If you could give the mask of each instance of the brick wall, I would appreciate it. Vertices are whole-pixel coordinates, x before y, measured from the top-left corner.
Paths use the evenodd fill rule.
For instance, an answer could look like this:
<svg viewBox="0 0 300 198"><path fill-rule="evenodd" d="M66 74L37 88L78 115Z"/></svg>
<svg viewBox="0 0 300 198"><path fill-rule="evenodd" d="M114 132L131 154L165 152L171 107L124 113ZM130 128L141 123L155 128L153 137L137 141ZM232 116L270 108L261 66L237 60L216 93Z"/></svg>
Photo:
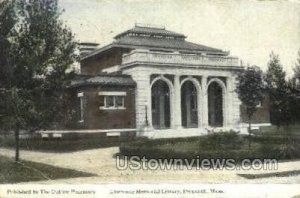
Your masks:
<svg viewBox="0 0 300 198"><path fill-rule="evenodd" d="M122 56L124 53L128 53L131 49L121 48L112 48L108 50L98 54L98 55L85 59L81 61L81 73L87 75L94 75L101 74L103 69L106 68L117 65L120 65L122 62Z"/></svg>
<svg viewBox="0 0 300 198"><path fill-rule="evenodd" d="M270 100L268 96L266 95L261 103L261 106L259 107L257 107L257 111L254 114L252 119L252 123L270 123ZM246 113L246 109L244 105L242 105L240 106L241 114L241 118L242 122L248 123L248 119L249 120Z"/></svg>
<svg viewBox="0 0 300 198"><path fill-rule="evenodd" d="M81 123L79 122L80 118L80 104L78 96L74 98L72 109L76 112L73 118L66 127L72 129L114 129L131 128L135 128L135 97L134 95L135 91L135 87L116 87L118 86L110 87L102 87L93 87L77 89L71 92L83 92L85 100L84 105L84 122ZM119 109L109 110L99 109L101 102L101 96L97 95L99 91L125 91L126 93L124 104L125 104L125 109Z"/></svg>

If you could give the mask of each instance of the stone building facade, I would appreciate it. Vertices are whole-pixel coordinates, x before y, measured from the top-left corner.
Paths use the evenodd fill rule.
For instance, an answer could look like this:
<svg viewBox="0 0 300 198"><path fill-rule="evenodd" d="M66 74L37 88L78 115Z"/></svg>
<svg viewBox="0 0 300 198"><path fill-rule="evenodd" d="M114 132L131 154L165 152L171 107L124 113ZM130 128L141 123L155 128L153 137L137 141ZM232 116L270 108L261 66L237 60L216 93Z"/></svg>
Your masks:
<svg viewBox="0 0 300 198"><path fill-rule="evenodd" d="M71 125L75 129L101 131L135 131L137 136L144 136L154 138L193 136L205 134L210 130L221 131L234 130L244 132L246 119L244 115L243 107L235 91L238 73L244 69L237 57L230 56L228 52L218 49L194 43L188 42L185 35L166 30L165 28L137 26L114 37L115 41L108 45L93 51L81 58L81 77L73 82L72 89L77 95L77 100L87 95L86 105L78 104L81 108L81 117L76 124ZM261 108L256 112L254 126L269 125L269 110L267 99L261 103Z"/></svg>

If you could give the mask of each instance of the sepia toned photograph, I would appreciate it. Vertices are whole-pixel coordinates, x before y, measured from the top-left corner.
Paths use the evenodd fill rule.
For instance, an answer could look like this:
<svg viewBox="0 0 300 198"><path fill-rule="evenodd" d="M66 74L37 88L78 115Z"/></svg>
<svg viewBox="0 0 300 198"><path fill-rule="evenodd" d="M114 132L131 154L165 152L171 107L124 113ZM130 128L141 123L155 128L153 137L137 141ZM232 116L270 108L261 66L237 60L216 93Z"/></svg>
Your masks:
<svg viewBox="0 0 300 198"><path fill-rule="evenodd" d="M0 0L0 198L27 197L32 198L57 197L87 198L102 197L219 197L257 197L300 198L300 0L232 0L228 1L214 0Z"/></svg>

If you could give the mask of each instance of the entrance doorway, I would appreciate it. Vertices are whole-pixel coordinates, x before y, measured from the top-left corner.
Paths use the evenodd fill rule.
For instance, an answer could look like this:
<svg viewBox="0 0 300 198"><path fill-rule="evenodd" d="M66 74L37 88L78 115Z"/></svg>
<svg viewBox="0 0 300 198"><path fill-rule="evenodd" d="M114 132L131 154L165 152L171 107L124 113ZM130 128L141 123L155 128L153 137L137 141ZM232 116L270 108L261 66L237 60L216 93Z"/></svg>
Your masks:
<svg viewBox="0 0 300 198"><path fill-rule="evenodd" d="M210 126L215 127L222 127L223 125L223 92L222 88L218 82L211 82L208 88L208 121Z"/></svg>
<svg viewBox="0 0 300 198"><path fill-rule="evenodd" d="M152 86L151 90L152 108L152 124L155 129L163 129L170 128L170 90L168 84L162 80L157 80Z"/></svg>
<svg viewBox="0 0 300 198"><path fill-rule="evenodd" d="M181 88L181 112L182 126L186 128L194 128L198 127L198 105L197 98L198 100L197 94L197 90L194 84L190 81L185 81L187 82L184 82Z"/></svg>

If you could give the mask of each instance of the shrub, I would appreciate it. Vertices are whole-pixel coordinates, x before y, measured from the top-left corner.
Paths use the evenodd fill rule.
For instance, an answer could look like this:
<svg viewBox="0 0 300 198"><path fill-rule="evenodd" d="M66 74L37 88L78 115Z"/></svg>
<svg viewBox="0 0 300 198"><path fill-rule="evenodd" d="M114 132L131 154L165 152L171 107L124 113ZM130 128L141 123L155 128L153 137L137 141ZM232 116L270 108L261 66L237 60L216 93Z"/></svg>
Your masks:
<svg viewBox="0 0 300 198"><path fill-rule="evenodd" d="M208 136L203 136L199 138L199 144L200 144L202 148L206 149L215 150L220 150L237 149L241 147L243 140L243 138L237 133L239 132L230 131L228 132L213 132L207 135Z"/></svg>
<svg viewBox="0 0 300 198"><path fill-rule="evenodd" d="M261 143L259 150L263 155L269 158L286 159L291 159L300 158L300 140L299 136L295 133L289 132L285 132L287 133L278 133L274 134L264 133L259 136L254 137L256 141Z"/></svg>
<svg viewBox="0 0 300 198"><path fill-rule="evenodd" d="M273 159L291 159L300 158L300 142L298 136L282 136L266 134L258 135L252 137L253 144L250 150L247 143L248 136L242 136L235 132L231 131L227 132L211 133L205 136L189 138L162 139L156 140L136 140L132 142L128 142L121 144L120 149L121 154L128 156L138 155L137 156L156 159L161 158L169 159L173 158L182 159L195 159L198 155L201 159L205 158L212 159L229 159L227 158L235 159L237 162L244 159L262 159L266 158Z"/></svg>

